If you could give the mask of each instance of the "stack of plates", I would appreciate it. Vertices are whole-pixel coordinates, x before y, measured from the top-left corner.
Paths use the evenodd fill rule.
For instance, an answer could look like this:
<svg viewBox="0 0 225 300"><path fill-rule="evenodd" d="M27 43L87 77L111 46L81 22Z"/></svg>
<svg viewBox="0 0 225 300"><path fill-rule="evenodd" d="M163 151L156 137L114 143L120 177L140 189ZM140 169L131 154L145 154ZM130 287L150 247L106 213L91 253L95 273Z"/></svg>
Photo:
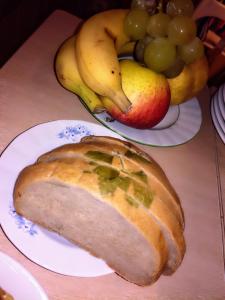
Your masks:
<svg viewBox="0 0 225 300"><path fill-rule="evenodd" d="M211 113L213 122L216 129L223 142L225 143L225 84L222 84L212 98L211 103Z"/></svg>

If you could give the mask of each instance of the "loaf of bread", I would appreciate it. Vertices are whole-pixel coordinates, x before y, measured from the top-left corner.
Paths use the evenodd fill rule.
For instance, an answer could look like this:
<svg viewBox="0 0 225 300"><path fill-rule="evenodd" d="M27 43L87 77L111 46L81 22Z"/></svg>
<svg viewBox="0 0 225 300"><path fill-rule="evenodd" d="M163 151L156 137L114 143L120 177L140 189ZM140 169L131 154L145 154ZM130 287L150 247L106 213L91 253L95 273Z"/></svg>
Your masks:
<svg viewBox="0 0 225 300"><path fill-rule="evenodd" d="M181 263L185 253L184 226L184 216L178 196L169 182L165 174L156 162L147 154L132 144L115 138L99 136L90 136L82 139L79 143L64 145L40 156L34 164L25 168L19 175L14 188L14 204L17 213L34 222L48 229L56 232L98 257L102 258L117 273L128 281L141 285L149 285L156 281L162 273L168 275L175 272Z"/></svg>
<svg viewBox="0 0 225 300"><path fill-rule="evenodd" d="M14 300L13 296L10 295L10 294L0 287L0 300Z"/></svg>

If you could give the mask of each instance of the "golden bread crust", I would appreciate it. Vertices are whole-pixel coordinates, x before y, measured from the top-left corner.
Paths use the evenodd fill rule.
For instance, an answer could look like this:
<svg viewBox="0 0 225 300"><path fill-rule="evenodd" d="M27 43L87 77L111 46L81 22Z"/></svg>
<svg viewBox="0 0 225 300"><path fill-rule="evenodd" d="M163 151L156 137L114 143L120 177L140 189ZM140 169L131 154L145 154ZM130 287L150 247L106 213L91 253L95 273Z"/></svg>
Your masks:
<svg viewBox="0 0 225 300"><path fill-rule="evenodd" d="M105 203L114 209L145 238L153 252L154 260L154 266L151 276L147 279L140 278L137 284L144 285L152 283L162 274L169 275L175 272L183 260L186 248L183 232L184 220L183 213L179 198L159 165L147 154L131 143L108 137L89 136L82 139L80 143L64 145L40 156L36 163L23 169L17 179L14 190L14 205L18 213L47 228L63 235L60 231L44 222L32 218L24 207L26 201L23 197L31 187L45 182L56 186L83 189L99 201ZM94 249L90 249L87 245L81 243L82 247L90 251L93 255L98 256ZM68 238L80 245L80 242L69 235ZM126 278L122 270L117 270L118 274ZM108 264L113 268L113 262Z"/></svg>

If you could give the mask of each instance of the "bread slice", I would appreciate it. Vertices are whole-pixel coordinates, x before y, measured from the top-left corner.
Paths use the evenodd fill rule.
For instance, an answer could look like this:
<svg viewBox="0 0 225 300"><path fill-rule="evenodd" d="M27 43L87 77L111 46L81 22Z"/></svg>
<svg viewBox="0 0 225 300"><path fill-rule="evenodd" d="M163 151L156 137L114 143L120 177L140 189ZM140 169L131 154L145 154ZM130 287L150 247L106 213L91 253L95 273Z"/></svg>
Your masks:
<svg viewBox="0 0 225 300"><path fill-rule="evenodd" d="M112 164L119 164L123 163L123 166L131 172L137 167L143 171L146 175L152 190L157 192L161 198L172 212L174 213L177 220L181 225L184 229L185 220L184 219L184 214L180 202L179 198L169 181L161 167L146 153L134 145L126 141L110 137L102 136L87 136L82 139L81 143L73 144L69 144L63 148L59 147L50 152L45 154L39 158L39 161L54 159L61 156L64 157L73 157L75 151L77 156L87 153L87 146L84 145L84 143L93 147L93 151L97 151L101 149L110 155L121 154L123 155L123 162L113 160Z"/></svg>
<svg viewBox="0 0 225 300"><path fill-rule="evenodd" d="M106 143L96 142L97 139L88 143L86 143L68 144L57 148L41 156L38 160L39 162L50 161L61 159L82 157L103 166L107 165L132 179L133 189L129 189L127 193L131 198L136 200L139 204L160 226L165 238L168 249L168 260L164 270L164 274L169 275L175 272L181 263L186 249L182 226L178 221L174 212L174 207L169 205L167 201L159 191L160 188L152 190L150 178L147 182L147 175L143 171L141 164L134 163L133 161L126 158L124 148L119 145L106 145ZM146 194L139 192L141 191L146 191Z"/></svg>
<svg viewBox="0 0 225 300"><path fill-rule="evenodd" d="M167 201L176 215L177 218L184 228L185 222L183 210L181 205L180 200L177 194L160 165L156 163L152 157L138 147L131 143L130 142L111 137L105 136L95 136L87 136L82 139L81 142L92 143L92 142L99 143L104 143L109 146L109 145L116 146L120 146L126 149L125 155L131 160L136 163L141 164L144 171L148 174L149 178L152 188L157 190L165 201Z"/></svg>
<svg viewBox="0 0 225 300"><path fill-rule="evenodd" d="M156 281L161 274L167 260L167 247L160 227L154 219L147 214L135 200L127 194L126 180L119 176L115 169L106 168L80 157L74 158L62 158L57 160L37 163L27 167L21 172L16 182L14 190L14 204L17 213L34 222L48 229L56 232L73 242L79 245L94 255L101 258L122 277L139 285L149 285Z"/></svg>

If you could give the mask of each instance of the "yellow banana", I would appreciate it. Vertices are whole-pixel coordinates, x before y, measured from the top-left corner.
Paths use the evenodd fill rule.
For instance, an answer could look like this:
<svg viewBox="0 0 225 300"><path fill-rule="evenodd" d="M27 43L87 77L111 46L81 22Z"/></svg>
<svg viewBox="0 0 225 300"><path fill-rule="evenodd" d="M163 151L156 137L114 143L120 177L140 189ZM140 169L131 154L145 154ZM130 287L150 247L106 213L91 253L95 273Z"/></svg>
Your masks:
<svg viewBox="0 0 225 300"><path fill-rule="evenodd" d="M128 111L131 104L122 90L120 68L117 56L117 52L121 47L124 44L129 41L129 39L124 32L123 26L125 17L126 17L128 10L124 9L115 9L98 13L84 22L78 34L75 48L77 61L80 74L83 79L90 88L100 95L109 97L123 112Z"/></svg>
<svg viewBox="0 0 225 300"><path fill-rule="evenodd" d="M105 110L103 105L101 101L97 95L85 84L80 75L78 70L75 53L75 46L76 36L72 36L64 41L56 54L55 65L55 69L56 75L58 80L64 88L78 95L91 112L95 113L99 113Z"/></svg>

